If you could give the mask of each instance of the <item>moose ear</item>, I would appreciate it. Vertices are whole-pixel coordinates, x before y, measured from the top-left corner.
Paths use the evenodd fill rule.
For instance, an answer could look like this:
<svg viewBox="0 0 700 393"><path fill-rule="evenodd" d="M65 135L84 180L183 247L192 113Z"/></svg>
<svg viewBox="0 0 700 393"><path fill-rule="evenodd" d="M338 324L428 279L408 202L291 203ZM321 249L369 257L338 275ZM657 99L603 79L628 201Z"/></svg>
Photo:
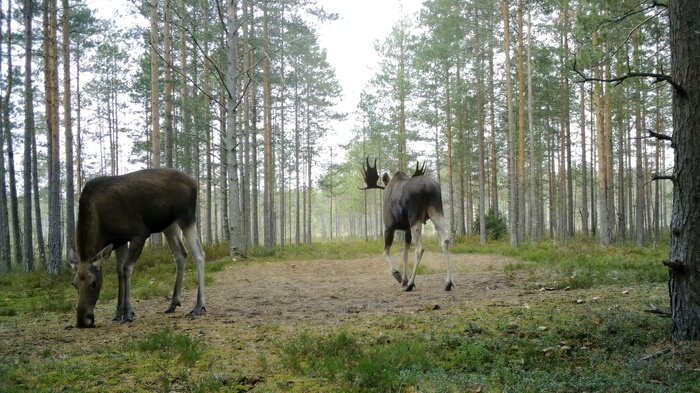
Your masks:
<svg viewBox="0 0 700 393"><path fill-rule="evenodd" d="M69 248L67 252L67 256L68 262L71 268L75 271L77 270L78 262L79 262L75 251L73 248Z"/></svg>
<svg viewBox="0 0 700 393"><path fill-rule="evenodd" d="M389 174L385 172L382 177L382 179L385 185L388 185L390 178Z"/></svg>
<svg viewBox="0 0 700 393"><path fill-rule="evenodd" d="M94 260L92 264L94 265L92 266L99 268L104 261L109 258L113 247L111 243L104 248L96 255Z"/></svg>

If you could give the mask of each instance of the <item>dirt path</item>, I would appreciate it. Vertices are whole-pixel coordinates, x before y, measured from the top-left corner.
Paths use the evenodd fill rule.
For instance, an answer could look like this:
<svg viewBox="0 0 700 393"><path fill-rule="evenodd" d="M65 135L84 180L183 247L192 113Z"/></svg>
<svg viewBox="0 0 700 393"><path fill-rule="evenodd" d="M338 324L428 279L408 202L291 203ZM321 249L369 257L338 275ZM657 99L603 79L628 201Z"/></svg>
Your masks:
<svg viewBox="0 0 700 393"><path fill-rule="evenodd" d="M196 288L185 288L181 307L173 314L162 314L169 301L165 298L137 300L134 305L137 315L134 323L123 325L111 321L116 301L100 301L96 310L96 329L75 329L75 311L64 313L47 313L29 321L10 319L0 324L0 342L5 343L0 355L15 355L36 353L38 347L48 349L55 353L83 348L86 352L96 343L125 343L136 337L145 337L160 327L172 326L201 335L224 337L239 334L256 334L255 326L274 326L281 327L334 325L350 318L397 313L409 313L437 309L463 308L485 304L515 304L523 300L518 296L526 292L524 279L503 272L508 259L496 256L474 255L452 255L453 279L455 286L451 292L444 292L445 267L441 254L426 252L421 265L426 267L416 280L416 290L406 293L390 275L383 256L351 260L297 261L235 264L223 271L214 274L214 282L206 288L207 313L193 320L185 315L195 303ZM394 255L394 260L398 262L400 255Z"/></svg>
<svg viewBox="0 0 700 393"><path fill-rule="evenodd" d="M416 278L416 289L412 292L403 292L399 284L389 275L387 266L382 256L352 260L328 261L304 261L277 263L238 265L217 276L216 284L208 289L208 317L252 324L273 322L282 323L306 322L323 323L342 320L354 314L363 313L377 313L408 312L434 307L446 308L454 306L464 306L487 299L513 297L523 289L523 282L512 282L506 276L503 267L507 261L503 257L476 255L452 255L454 289L450 292L444 291L445 269L442 255L434 253L426 253L421 264L426 266L425 272ZM401 256L394 256L396 262Z"/></svg>

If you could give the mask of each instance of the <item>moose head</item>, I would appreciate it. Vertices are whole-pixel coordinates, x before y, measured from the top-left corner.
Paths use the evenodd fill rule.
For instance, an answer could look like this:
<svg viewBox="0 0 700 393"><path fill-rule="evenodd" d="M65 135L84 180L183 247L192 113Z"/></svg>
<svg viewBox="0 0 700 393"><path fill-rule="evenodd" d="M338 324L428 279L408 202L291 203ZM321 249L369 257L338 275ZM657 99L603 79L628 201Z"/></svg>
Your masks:
<svg viewBox="0 0 700 393"><path fill-rule="evenodd" d="M376 188L379 189L384 189L385 187L378 184L379 178L377 167L377 159L375 158L374 162L374 166L370 165L369 158L368 156L366 159L366 165L367 166L363 165L362 173L366 184L366 187L359 189L364 190ZM388 176L386 173L384 176Z"/></svg>
<svg viewBox="0 0 700 393"><path fill-rule="evenodd" d="M99 297L103 281L101 265L109 256L112 250L112 245L110 244L99 252L96 256L89 260L81 262L73 248L68 250L68 260L70 265L75 272L75 276L72 283L78 292L77 319L77 327L95 327L94 309Z"/></svg>
<svg viewBox="0 0 700 393"><path fill-rule="evenodd" d="M385 186L378 185L379 177L377 166L377 159L374 160L374 166L371 165L369 161L369 156L366 159L366 167L363 163L362 172L366 185L364 188L360 188L361 190L374 189L384 189L391 179L388 173L383 173L382 180ZM415 169L411 177L424 176L429 172L426 161L422 165L417 160Z"/></svg>

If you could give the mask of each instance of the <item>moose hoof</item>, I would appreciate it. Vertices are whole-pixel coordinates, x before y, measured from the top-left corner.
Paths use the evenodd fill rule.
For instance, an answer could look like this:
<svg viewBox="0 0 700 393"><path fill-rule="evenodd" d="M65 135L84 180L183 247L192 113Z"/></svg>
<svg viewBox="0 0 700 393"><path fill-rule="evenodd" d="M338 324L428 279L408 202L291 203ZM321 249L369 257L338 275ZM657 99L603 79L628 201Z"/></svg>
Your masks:
<svg viewBox="0 0 700 393"><path fill-rule="evenodd" d="M401 282L402 286L402 287L406 287L408 285L408 281L405 277L404 280Z"/></svg>
<svg viewBox="0 0 700 393"><path fill-rule="evenodd" d="M203 306L196 306L193 310L188 313L188 316L193 317L193 318L200 315L204 314L206 312L206 308Z"/></svg>
<svg viewBox="0 0 700 393"><path fill-rule="evenodd" d="M392 270L392 276L398 281L396 282L402 283L403 279L401 274L400 272L396 270Z"/></svg>
<svg viewBox="0 0 700 393"><path fill-rule="evenodd" d="M409 292L410 292L415 288L415 284L413 283L411 283L407 285L404 289L404 291Z"/></svg>
<svg viewBox="0 0 700 393"><path fill-rule="evenodd" d="M127 317L125 316L118 322L121 324L127 324L133 322L134 316L133 313L131 317Z"/></svg>
<svg viewBox="0 0 700 393"><path fill-rule="evenodd" d="M174 302L169 305L169 307L163 312L167 314L172 313L176 310L177 307L181 305L180 302Z"/></svg>
<svg viewBox="0 0 700 393"><path fill-rule="evenodd" d="M451 290L454 286L452 282L447 282L449 283L446 283L445 287L445 291L451 291Z"/></svg>

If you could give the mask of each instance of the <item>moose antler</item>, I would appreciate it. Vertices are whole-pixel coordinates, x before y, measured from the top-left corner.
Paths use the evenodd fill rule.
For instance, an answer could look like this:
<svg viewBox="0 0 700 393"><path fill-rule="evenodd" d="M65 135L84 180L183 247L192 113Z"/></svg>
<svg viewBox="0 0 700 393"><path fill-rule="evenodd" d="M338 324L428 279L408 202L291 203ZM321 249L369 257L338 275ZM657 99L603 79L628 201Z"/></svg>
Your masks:
<svg viewBox="0 0 700 393"><path fill-rule="evenodd" d="M366 157L366 168L364 164L362 172L365 182L367 186L364 188L359 188L362 190L372 189L373 188L384 189L384 187L378 184L379 179L379 175L377 169L377 159L375 158L374 162L374 166L370 166L369 157Z"/></svg>
<svg viewBox="0 0 700 393"><path fill-rule="evenodd" d="M415 177L425 175L427 172L427 164L425 161L422 166L423 167L420 167L420 163L417 161L415 170L411 177Z"/></svg>

